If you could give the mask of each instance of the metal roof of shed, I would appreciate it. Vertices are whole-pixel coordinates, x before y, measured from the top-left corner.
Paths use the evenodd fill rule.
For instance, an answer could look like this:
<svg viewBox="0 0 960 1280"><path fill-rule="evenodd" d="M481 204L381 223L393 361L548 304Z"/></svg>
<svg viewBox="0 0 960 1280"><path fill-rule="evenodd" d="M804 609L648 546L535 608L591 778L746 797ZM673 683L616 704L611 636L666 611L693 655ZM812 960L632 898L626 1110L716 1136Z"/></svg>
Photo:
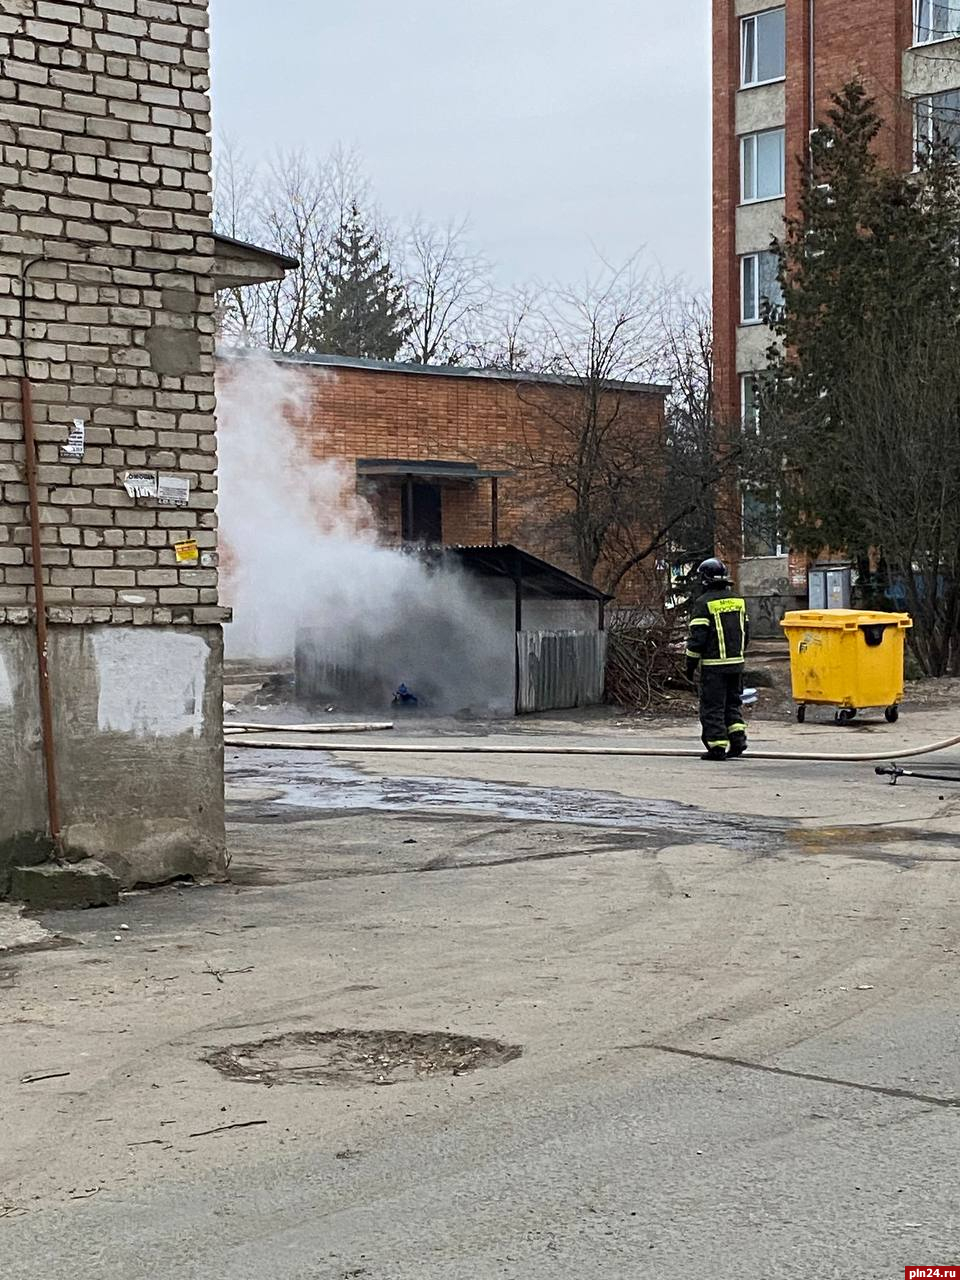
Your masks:
<svg viewBox="0 0 960 1280"><path fill-rule="evenodd" d="M513 582L521 580L525 591L548 598L606 601L613 599L608 593L512 544L453 546L445 548L445 553L459 561L465 570L486 577L507 579Z"/></svg>

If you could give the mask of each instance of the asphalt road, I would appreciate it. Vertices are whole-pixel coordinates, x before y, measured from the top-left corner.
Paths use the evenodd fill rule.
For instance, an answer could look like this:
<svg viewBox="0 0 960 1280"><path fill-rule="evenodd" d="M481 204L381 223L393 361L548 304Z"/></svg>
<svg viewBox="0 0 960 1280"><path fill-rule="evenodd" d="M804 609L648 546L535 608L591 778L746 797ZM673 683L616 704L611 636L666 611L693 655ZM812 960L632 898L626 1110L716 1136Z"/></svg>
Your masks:
<svg viewBox="0 0 960 1280"><path fill-rule="evenodd" d="M240 752L230 766L234 884L131 895L115 910L47 916L41 923L73 944L0 953L0 1215L0 1274L6 1280L493 1280L721 1277L886 1280L909 1266L960 1263L958 998L960 793L936 784L885 788L866 767L656 764L643 768L611 761L351 761L339 770L320 756L306 772L294 757ZM523 1046L517 1061L463 1075L382 1086L264 1085L227 1080L203 1059L210 1049L298 1030L353 1028L459 1032ZM925 722L922 736L940 736L945 724Z"/></svg>

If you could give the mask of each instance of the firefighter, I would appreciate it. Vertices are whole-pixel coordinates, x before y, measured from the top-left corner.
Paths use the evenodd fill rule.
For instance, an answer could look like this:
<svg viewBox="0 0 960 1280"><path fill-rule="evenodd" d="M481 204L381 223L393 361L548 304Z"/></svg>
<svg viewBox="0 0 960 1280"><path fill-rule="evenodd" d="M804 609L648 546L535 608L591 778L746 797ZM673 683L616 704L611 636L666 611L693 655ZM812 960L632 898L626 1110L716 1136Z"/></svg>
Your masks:
<svg viewBox="0 0 960 1280"><path fill-rule="evenodd" d="M700 669L700 716L703 742L706 749L705 760L719 760L743 755L747 749L747 736L742 707L744 656L749 637L749 624L744 600L736 594L726 567L718 558L704 560L697 570L702 592L692 609L686 658L688 677L692 680Z"/></svg>

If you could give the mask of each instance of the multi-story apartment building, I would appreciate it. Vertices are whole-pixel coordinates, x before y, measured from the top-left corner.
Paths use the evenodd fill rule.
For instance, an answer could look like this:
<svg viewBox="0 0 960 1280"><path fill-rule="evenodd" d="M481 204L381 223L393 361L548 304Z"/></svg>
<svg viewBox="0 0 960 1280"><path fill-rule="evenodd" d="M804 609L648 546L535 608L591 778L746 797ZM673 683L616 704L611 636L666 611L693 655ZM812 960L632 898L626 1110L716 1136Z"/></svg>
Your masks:
<svg viewBox="0 0 960 1280"><path fill-rule="evenodd" d="M719 404L726 419L756 425L756 376L764 366L772 335L764 321L765 301L776 306L778 287L771 241L782 232L785 218L796 211L810 133L829 104L830 95L855 76L862 77L887 125L879 143L884 161L904 167L912 165L917 137L928 136L935 127L960 141L960 0L788 0L778 5L768 0L714 0L713 89L714 120L713 269L716 371ZM775 511L744 494L742 585L760 618L771 622L806 596L806 564L781 544Z"/></svg>

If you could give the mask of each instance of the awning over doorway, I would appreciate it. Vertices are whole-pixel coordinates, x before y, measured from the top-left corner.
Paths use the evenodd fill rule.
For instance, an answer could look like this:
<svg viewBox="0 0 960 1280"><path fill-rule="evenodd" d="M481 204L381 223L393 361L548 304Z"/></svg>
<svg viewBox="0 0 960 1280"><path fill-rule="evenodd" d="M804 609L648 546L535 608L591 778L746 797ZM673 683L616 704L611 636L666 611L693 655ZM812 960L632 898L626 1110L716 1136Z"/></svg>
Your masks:
<svg viewBox="0 0 960 1280"><path fill-rule="evenodd" d="M444 480L461 482L508 477L514 473L508 470L481 467L473 462L429 460L379 459L356 459L357 476L367 478L393 478L399 480L409 478L438 482Z"/></svg>

